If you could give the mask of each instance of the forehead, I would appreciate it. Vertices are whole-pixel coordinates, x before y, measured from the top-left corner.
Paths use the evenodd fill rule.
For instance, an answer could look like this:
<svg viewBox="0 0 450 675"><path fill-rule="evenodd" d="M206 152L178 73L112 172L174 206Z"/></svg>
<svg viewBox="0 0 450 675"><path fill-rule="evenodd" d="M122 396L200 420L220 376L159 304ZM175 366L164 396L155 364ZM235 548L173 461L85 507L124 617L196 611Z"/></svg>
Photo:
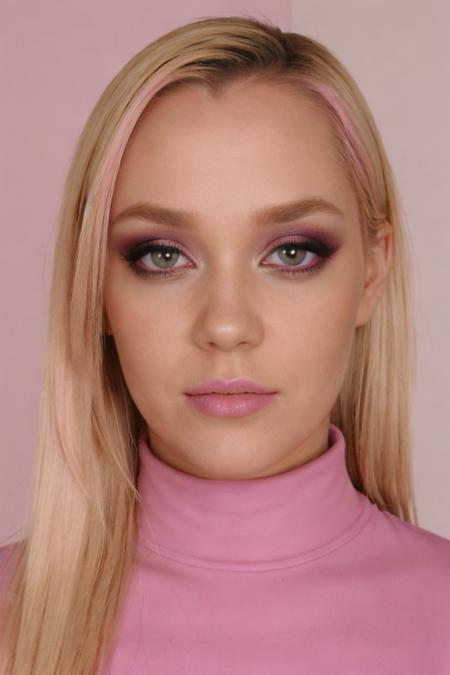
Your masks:
<svg viewBox="0 0 450 675"><path fill-rule="evenodd" d="M197 212L221 209L231 214L260 208L261 204L287 201L312 194L334 201L343 211L356 208L353 192L346 178L330 124L324 112L301 92L271 82L243 80L228 84L219 95L213 95L202 85L185 85L166 93L151 102L135 127L125 150L115 187L111 212L111 217L131 203L146 200Z"/></svg>

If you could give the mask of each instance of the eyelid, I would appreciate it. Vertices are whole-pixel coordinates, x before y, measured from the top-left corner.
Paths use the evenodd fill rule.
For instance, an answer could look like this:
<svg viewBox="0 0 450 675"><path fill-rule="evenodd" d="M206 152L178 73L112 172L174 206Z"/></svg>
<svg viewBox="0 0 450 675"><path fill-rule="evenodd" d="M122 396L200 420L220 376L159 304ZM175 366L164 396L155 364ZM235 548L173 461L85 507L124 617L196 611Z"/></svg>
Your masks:
<svg viewBox="0 0 450 675"><path fill-rule="evenodd" d="M192 260L192 256L181 242L173 239L169 236L155 234L155 235L136 237L136 236L120 245L119 249L122 257L126 257L130 258L136 251L145 249L145 247L150 245L171 248L175 248L180 250L186 258ZM204 258L200 252L194 251L194 254L203 262ZM195 250L197 247L193 246Z"/></svg>
<svg viewBox="0 0 450 675"><path fill-rule="evenodd" d="M142 255L146 255L145 251L146 247L152 246L164 248L176 249L180 251L186 258L191 258L190 254L186 251L183 245L170 239L168 239L157 237L153 238L143 240L136 243L126 248L123 255L132 255L137 252L142 250L143 251Z"/></svg>
<svg viewBox="0 0 450 675"><path fill-rule="evenodd" d="M272 247L283 243L286 237L295 237L299 243L312 241L330 248L336 248L340 243L338 234L330 231L320 225L294 224L285 229L280 233L274 236L273 232L269 237L265 238L265 243L263 243L263 250L266 251ZM186 257L191 258L191 254L188 252L187 247L169 232L156 230L156 232L149 234L136 235L129 237L120 244L120 250L129 253L137 247L141 247L149 243L162 245L163 240L165 246L174 246L180 249ZM205 258L196 242L189 242L189 247L197 258L204 264Z"/></svg>
<svg viewBox="0 0 450 675"><path fill-rule="evenodd" d="M299 233L292 233L273 239L264 249L265 255L270 252L286 243L294 243L298 245L310 246L326 248L333 248L334 246L316 238L308 237Z"/></svg>
<svg viewBox="0 0 450 675"><path fill-rule="evenodd" d="M278 223L265 232L263 239L267 243L278 236L286 234L286 235L297 234L308 238L330 242L331 240L336 241L339 236L340 227L324 224L316 216L313 220L311 217L306 221L301 219L288 223ZM178 242L184 238L188 241L191 248L198 248L195 233L183 233L180 237L180 233L169 227L160 225L144 226L141 221L139 229L138 224L136 220L136 229L134 233L131 231L126 234L123 240L125 246L130 246L146 239L160 238L173 240ZM262 233L255 230L254 235L259 238Z"/></svg>
<svg viewBox="0 0 450 675"><path fill-rule="evenodd" d="M272 242L266 250L262 260L274 253L285 244L291 243L319 258L319 262L312 266L303 268L300 266L291 268L287 265L266 263L262 265L274 273L278 273L289 276L297 276L319 271L335 254L339 249L341 245L329 245L316 239L307 239L296 233L282 237ZM142 241L121 254L121 258L140 276L151 278L175 278L180 275L176 271L182 272L186 269L186 265L172 268L151 270L141 268L138 264L140 260L154 249L166 249L180 253L189 260L191 260L189 254L185 254L182 246L170 239L149 239ZM189 264L188 269L193 266Z"/></svg>
<svg viewBox="0 0 450 675"><path fill-rule="evenodd" d="M187 259L192 261L190 254L186 251L183 245L170 239L166 239L157 237L141 241L128 247L123 251L122 256L128 260L133 260L137 262L149 252L147 248L152 246L157 247L166 248L178 251ZM285 243L294 243L298 245L304 244L305 250L308 246L312 249L322 248L324 252L331 248L322 242L315 240L303 238L303 235L293 234L288 234L283 237L272 240L264 249L263 259ZM313 250L317 255L319 251Z"/></svg>

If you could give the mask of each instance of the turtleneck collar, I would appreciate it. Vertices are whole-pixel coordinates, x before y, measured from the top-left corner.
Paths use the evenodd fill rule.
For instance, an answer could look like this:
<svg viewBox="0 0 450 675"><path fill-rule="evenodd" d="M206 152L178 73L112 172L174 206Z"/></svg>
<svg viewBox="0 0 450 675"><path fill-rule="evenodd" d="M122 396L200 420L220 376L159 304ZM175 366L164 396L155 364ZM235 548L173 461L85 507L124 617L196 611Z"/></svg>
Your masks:
<svg viewBox="0 0 450 675"><path fill-rule="evenodd" d="M274 569L298 564L324 555L344 544L359 532L372 511L371 501L354 487L347 472L345 460L345 437L337 426L330 424L327 450L316 458L300 466L283 473L255 479L229 480L208 479L190 475L165 463L154 455L145 432L139 438L138 446L140 461L138 488L140 495L138 545L150 549L156 554L182 563L211 568L242 571Z"/></svg>

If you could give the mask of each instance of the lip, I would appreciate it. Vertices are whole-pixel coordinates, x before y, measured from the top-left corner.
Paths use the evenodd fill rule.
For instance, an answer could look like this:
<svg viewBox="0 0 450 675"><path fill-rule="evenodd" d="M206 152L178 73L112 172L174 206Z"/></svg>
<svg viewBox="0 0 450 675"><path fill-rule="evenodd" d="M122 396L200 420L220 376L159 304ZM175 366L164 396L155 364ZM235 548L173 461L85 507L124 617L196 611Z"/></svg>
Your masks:
<svg viewBox="0 0 450 675"><path fill-rule="evenodd" d="M190 396L194 396L208 394L272 394L276 392L248 379L237 378L232 380L215 379L211 379L201 383L187 391L186 394Z"/></svg>
<svg viewBox="0 0 450 675"><path fill-rule="evenodd" d="M187 399L197 410L208 415L218 417L239 417L253 414L266 406L277 396L277 392L271 393L248 393L222 394L212 393L191 395L187 394Z"/></svg>
<svg viewBox="0 0 450 675"><path fill-rule="evenodd" d="M197 410L208 415L219 417L238 417L252 414L263 408L271 402L278 393L249 379L236 378L231 380L211 379L201 383L186 392L187 399Z"/></svg>

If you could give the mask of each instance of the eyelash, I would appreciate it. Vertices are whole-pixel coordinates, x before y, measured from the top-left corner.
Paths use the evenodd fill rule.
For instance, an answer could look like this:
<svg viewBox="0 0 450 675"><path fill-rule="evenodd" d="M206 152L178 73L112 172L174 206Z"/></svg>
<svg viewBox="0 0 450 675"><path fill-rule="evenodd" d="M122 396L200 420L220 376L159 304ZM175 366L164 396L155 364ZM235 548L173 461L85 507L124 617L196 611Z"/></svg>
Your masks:
<svg viewBox="0 0 450 675"><path fill-rule="evenodd" d="M136 263L147 254L160 251L180 253L186 257L186 254L178 247L173 245L167 240L158 240L160 239L142 242L121 253L121 259L127 263L138 276L145 277L168 277L178 275L176 270L181 268L173 268L170 271L162 270L156 272L141 269ZM268 255L270 255L287 244L292 244L298 247L298 249L313 253L321 258L318 263L310 267L304 269L298 268L289 269L289 268L268 265L266 266L280 273L291 277L302 274L309 274L317 272L335 252L337 248L315 240L303 240L299 241L295 236L290 236L269 251Z"/></svg>

